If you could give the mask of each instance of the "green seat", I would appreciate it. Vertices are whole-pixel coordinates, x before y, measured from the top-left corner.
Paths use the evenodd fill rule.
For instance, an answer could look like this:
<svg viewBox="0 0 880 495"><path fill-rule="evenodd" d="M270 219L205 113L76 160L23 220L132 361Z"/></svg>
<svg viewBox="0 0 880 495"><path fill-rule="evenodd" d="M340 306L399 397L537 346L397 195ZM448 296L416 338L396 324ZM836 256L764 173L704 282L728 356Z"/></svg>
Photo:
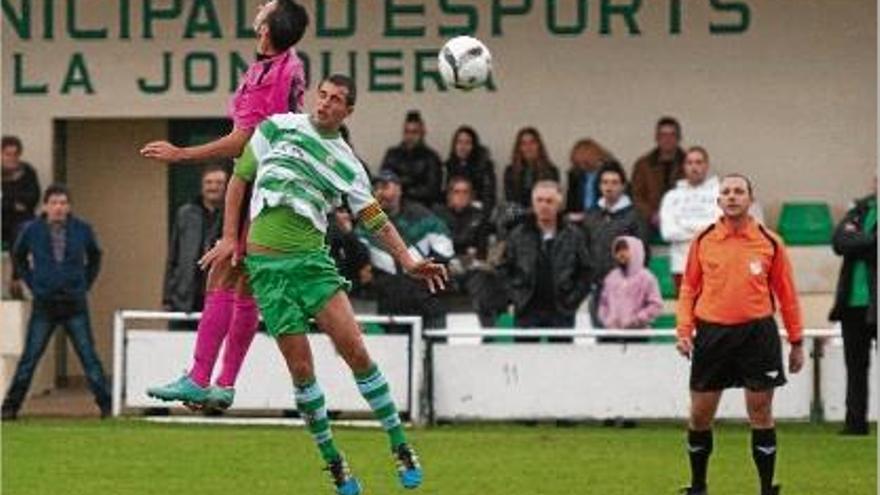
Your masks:
<svg viewBox="0 0 880 495"><path fill-rule="evenodd" d="M670 244L664 240L659 230L652 229L651 236L649 240L649 246L667 246Z"/></svg>
<svg viewBox="0 0 880 495"><path fill-rule="evenodd" d="M649 261L648 269L654 274L658 281L662 297L665 299L676 299L676 289L671 270L671 261L669 256L653 256Z"/></svg>
<svg viewBox="0 0 880 495"><path fill-rule="evenodd" d="M508 313L501 313L496 317L495 324L495 329L514 329L516 326L514 314ZM513 343L515 339L511 336L504 336L502 337L489 337L484 341L494 343Z"/></svg>
<svg viewBox="0 0 880 495"><path fill-rule="evenodd" d="M369 335L382 335L386 333L383 325L373 322L362 324L362 330L364 334Z"/></svg>
<svg viewBox="0 0 880 495"><path fill-rule="evenodd" d="M676 318L675 314L662 314L653 321L652 329L676 329ZM673 336L654 336L649 340L653 343L675 343L677 339Z"/></svg>
<svg viewBox="0 0 880 495"><path fill-rule="evenodd" d="M788 245L825 245L830 244L834 227L830 209L826 203L818 202L789 202L782 205L778 228L779 233Z"/></svg>

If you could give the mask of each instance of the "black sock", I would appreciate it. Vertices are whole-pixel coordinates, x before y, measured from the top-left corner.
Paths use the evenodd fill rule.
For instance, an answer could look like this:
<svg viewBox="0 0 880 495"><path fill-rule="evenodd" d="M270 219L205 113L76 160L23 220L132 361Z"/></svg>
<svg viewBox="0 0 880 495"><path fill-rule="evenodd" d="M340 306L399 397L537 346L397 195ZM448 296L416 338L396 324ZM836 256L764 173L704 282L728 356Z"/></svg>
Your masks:
<svg viewBox="0 0 880 495"><path fill-rule="evenodd" d="M691 487L695 489L704 489L706 485L708 462L713 449L713 437L712 430L700 431L688 430L688 450L692 474Z"/></svg>
<svg viewBox="0 0 880 495"><path fill-rule="evenodd" d="M769 429L752 429L752 454L760 479L762 493L769 493L772 486L774 476L777 447L776 432L774 427Z"/></svg>

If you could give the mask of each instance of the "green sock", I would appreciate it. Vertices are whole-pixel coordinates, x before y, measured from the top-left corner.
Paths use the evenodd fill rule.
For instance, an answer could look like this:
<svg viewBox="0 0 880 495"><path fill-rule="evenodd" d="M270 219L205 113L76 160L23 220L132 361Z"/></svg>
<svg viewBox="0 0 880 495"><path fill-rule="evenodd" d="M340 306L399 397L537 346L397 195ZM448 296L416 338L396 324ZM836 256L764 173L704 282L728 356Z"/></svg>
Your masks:
<svg viewBox="0 0 880 495"><path fill-rule="evenodd" d="M407 442L399 416L391 395L389 386L384 376L374 363L365 373L356 373L355 378L359 391L369 404L375 416L381 423L384 430L388 433L392 450Z"/></svg>
<svg viewBox="0 0 880 495"><path fill-rule="evenodd" d="M295 398L298 409L304 419L324 461L328 463L341 457L334 443L326 408L324 394L314 379L309 383L295 386Z"/></svg>

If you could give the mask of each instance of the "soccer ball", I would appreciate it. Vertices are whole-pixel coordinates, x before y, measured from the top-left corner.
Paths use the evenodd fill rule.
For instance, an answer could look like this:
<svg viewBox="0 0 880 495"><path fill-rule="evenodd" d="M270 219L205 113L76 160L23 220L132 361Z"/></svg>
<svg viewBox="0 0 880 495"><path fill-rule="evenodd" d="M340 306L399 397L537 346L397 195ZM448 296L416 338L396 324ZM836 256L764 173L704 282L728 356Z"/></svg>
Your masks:
<svg viewBox="0 0 880 495"><path fill-rule="evenodd" d="M439 70L445 82L451 86L463 90L472 90L485 84L489 79L492 69L492 57L487 47L478 39L468 36L459 36L449 40L443 47L438 56Z"/></svg>

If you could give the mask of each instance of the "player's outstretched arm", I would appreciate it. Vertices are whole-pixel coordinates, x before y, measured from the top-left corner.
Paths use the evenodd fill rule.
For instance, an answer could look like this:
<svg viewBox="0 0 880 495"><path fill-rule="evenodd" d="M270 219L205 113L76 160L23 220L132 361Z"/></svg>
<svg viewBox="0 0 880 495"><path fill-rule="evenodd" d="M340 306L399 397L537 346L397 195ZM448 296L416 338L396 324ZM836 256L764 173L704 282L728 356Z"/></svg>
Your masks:
<svg viewBox="0 0 880 495"><path fill-rule="evenodd" d="M375 230L373 234L387 252L392 255L405 271L410 275L425 281L432 293L445 289L445 284L448 280L448 275L445 266L434 262L430 259L417 260L410 253L395 227L387 219L381 227Z"/></svg>
<svg viewBox="0 0 880 495"><path fill-rule="evenodd" d="M188 147L178 147L166 141L154 141L147 144L140 150L140 154L144 157L166 162L190 162L213 159L236 158L240 156L253 133L253 129L234 128L232 132L221 138L203 145Z"/></svg>

